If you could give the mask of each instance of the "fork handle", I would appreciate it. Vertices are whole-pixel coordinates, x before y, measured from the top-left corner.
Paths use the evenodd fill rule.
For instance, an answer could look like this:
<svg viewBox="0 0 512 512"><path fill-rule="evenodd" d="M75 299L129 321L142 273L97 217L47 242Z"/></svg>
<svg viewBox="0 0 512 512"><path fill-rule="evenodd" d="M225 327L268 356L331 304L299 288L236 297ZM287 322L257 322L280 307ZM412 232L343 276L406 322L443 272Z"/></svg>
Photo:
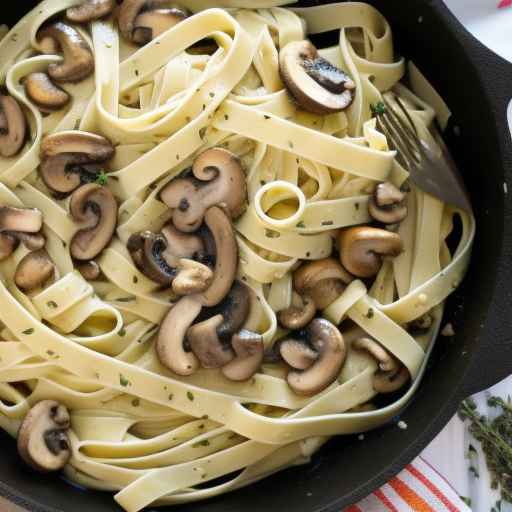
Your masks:
<svg viewBox="0 0 512 512"><path fill-rule="evenodd" d="M466 70L458 88L453 86L453 73L446 72L439 79L439 89L452 109L453 117L446 134L449 145L459 152L459 160L463 162L467 181L472 194L477 220L477 236L473 253L473 261L464 287L449 303L447 320L455 320L460 357L472 357L459 397L464 397L489 387L512 373L512 140L507 117L508 108L512 119L512 64L495 54L470 34L457 20L441 0L432 0L434 9L446 26L431 27L434 41L431 48L433 55L443 55L443 60L453 64L457 71ZM455 126L461 126L462 137L458 137L452 132ZM461 303L465 309L457 322L457 308ZM450 38L459 40L460 46L450 45ZM438 77L438 73L432 65L432 76ZM422 22L428 27L428 19Z"/></svg>

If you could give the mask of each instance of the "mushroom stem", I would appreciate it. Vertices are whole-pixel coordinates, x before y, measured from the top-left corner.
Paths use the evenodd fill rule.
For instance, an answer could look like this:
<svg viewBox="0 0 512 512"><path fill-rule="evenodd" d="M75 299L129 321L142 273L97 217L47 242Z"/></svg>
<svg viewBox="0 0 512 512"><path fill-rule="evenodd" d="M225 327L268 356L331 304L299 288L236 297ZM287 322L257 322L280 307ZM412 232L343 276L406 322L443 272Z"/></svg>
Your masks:
<svg viewBox="0 0 512 512"><path fill-rule="evenodd" d="M184 297L173 306L161 324L156 345L157 354L161 364L177 374L183 376L191 375L196 372L199 367L199 362L194 353L185 351L184 346L184 341L187 330L199 314L202 307L200 303L195 299L191 297Z"/></svg>
<svg viewBox="0 0 512 512"><path fill-rule="evenodd" d="M369 215L376 220L385 224L394 224L402 221L407 215L407 207L405 203L406 194L389 182L381 183L377 186L373 195L370 199L368 205Z"/></svg>
<svg viewBox="0 0 512 512"><path fill-rule="evenodd" d="M224 376L230 380L235 381L245 381L251 378L259 369L263 361L264 347L262 336L247 330L243 330L233 336L231 340L231 344L236 356L233 360L223 367L221 371Z"/></svg>
<svg viewBox="0 0 512 512"><path fill-rule="evenodd" d="M372 338L367 337L363 337L354 341L352 345L354 349L366 351L377 360L380 370L384 372L396 372L400 369L400 364L397 359L392 356L382 345Z"/></svg>
<svg viewBox="0 0 512 512"><path fill-rule="evenodd" d="M289 307L279 312L277 316L280 324L287 329L296 330L305 327L314 318L316 311L316 307L314 302L311 297L307 296L302 297L296 293L294 293L294 303Z"/></svg>
<svg viewBox="0 0 512 512"><path fill-rule="evenodd" d="M41 250L29 253L21 260L15 272L14 279L17 286L21 289L26 291L30 291L41 286L55 274L55 265L47 253L47 252L41 249Z"/></svg>
<svg viewBox="0 0 512 512"><path fill-rule="evenodd" d="M181 259L179 262L178 273L172 283L173 292L179 295L189 295L202 292L210 286L213 278L213 273L210 268L196 261L187 259Z"/></svg>
<svg viewBox="0 0 512 512"><path fill-rule="evenodd" d="M373 382L373 387L377 393L386 394L395 392L402 388L410 379L410 374L406 367L402 366L398 371L385 372L379 371L374 375Z"/></svg>

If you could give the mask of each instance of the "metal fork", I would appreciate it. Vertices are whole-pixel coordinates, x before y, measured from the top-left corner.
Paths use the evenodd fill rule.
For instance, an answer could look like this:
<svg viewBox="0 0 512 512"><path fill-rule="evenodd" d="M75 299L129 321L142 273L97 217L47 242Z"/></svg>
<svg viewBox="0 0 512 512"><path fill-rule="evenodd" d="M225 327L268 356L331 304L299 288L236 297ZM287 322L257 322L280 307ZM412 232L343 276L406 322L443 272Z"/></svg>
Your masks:
<svg viewBox="0 0 512 512"><path fill-rule="evenodd" d="M393 93L389 92L384 95L384 108L377 112L377 119L379 128L386 137L391 148L397 150L397 160L410 174L411 181L423 191L428 193L449 204L469 212L472 211L469 195L466 189L459 171L437 128L433 127L430 132L433 140L429 140L419 134L413 121L405 106L399 97ZM403 115L399 115L389 100L389 95L393 95L394 101Z"/></svg>

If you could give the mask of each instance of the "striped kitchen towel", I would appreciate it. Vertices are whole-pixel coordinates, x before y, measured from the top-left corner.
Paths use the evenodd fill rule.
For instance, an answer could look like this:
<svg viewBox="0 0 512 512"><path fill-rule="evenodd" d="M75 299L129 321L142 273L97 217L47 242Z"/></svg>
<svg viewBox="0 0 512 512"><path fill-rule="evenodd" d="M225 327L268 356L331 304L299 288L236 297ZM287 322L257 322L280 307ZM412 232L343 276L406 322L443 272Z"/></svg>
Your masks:
<svg viewBox="0 0 512 512"><path fill-rule="evenodd" d="M442 476L422 459L418 458L384 486L357 504L347 508L344 512L471 512L471 510Z"/></svg>

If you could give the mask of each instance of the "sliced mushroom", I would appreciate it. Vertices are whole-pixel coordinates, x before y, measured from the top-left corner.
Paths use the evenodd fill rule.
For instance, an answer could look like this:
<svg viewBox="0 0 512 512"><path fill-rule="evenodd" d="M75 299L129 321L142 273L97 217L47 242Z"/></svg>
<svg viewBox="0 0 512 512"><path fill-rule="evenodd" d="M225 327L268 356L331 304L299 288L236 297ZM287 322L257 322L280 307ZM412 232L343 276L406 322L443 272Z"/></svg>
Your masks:
<svg viewBox="0 0 512 512"><path fill-rule="evenodd" d="M372 338L367 337L363 337L356 340L352 343L352 347L357 350L364 350L366 351L377 360L380 370L384 372L396 372L400 369L400 364L397 359L392 356L382 345Z"/></svg>
<svg viewBox="0 0 512 512"><path fill-rule="evenodd" d="M70 417L68 411L64 406L53 400L44 400L32 407L25 417L19 429L17 443L19 454L26 463L34 469L41 472L57 471L63 468L68 462L71 456L71 448L67 432L70 427Z"/></svg>
<svg viewBox="0 0 512 512"><path fill-rule="evenodd" d="M139 44L145 44L187 17L188 13L185 9L178 7L170 0L124 0L119 12L119 27L123 36L128 40L132 41Z"/></svg>
<svg viewBox="0 0 512 512"><path fill-rule="evenodd" d="M294 276L294 289L302 296L310 296L313 300L317 309L324 309L340 296L347 286L354 278L341 266L339 262L332 258L325 258L325 259L309 262L304 264L295 271Z"/></svg>
<svg viewBox="0 0 512 512"><path fill-rule="evenodd" d="M214 148L206 151L195 160L191 176L179 177L171 181L161 192L161 200L171 208L175 209L173 215L173 223L181 232L194 232L200 227L207 209L214 205L222 206L227 209L233 219L237 218L244 211L247 195L247 189L245 176L239 159L233 153L221 148Z"/></svg>
<svg viewBox="0 0 512 512"><path fill-rule="evenodd" d="M187 18L187 13L181 9L173 8L171 9L156 9L143 12L136 17L134 24L134 29L132 35L133 42L137 44L144 45L150 42L180 22Z"/></svg>
<svg viewBox="0 0 512 512"><path fill-rule="evenodd" d="M156 345L156 349L159 360L163 365L175 373L182 376L192 375L199 367L199 362L194 353L185 351L184 345L185 337L188 329L199 314L201 310L201 305L194 297L182 297L171 309L161 324Z"/></svg>
<svg viewBox="0 0 512 512"><path fill-rule="evenodd" d="M218 331L224 321L223 316L219 314L190 327L187 332L187 339L192 351L199 360L204 368L220 368L234 359L235 355L229 342L219 338Z"/></svg>
<svg viewBox="0 0 512 512"><path fill-rule="evenodd" d="M48 113L59 110L68 104L70 100L70 95L60 87L53 83L48 74L41 72L35 72L28 75L24 82L25 91L29 99L43 112Z"/></svg>
<svg viewBox="0 0 512 512"><path fill-rule="evenodd" d="M233 227L229 217L220 207L212 207L206 212L205 219L205 223L209 230L213 238L215 246L215 260L214 277L212 282L208 289L201 294L201 301L204 306L214 306L220 303L228 293L232 286L236 276L238 267L238 248Z"/></svg>
<svg viewBox="0 0 512 512"><path fill-rule="evenodd" d="M0 207L0 262L10 256L17 247L20 240L31 251L40 249L44 246L46 241L43 235L39 232L42 228L43 218L42 213L36 209L26 209L9 206Z"/></svg>
<svg viewBox="0 0 512 512"><path fill-rule="evenodd" d="M26 291L30 291L41 286L49 280L55 274L55 265L45 250L40 250L28 253L19 263L15 272L14 279L17 286L21 289Z"/></svg>
<svg viewBox="0 0 512 512"><path fill-rule="evenodd" d="M264 350L263 340L262 336L247 330L243 330L233 336L231 340L231 345L236 355L234 359L223 367L221 371L224 376L230 380L235 381L245 381L251 378L260 368L263 360Z"/></svg>
<svg viewBox="0 0 512 512"><path fill-rule="evenodd" d="M433 324L434 320L433 316L429 313L425 313L425 314L414 320L407 325L407 329L410 334L415 335L421 335L425 334L429 331Z"/></svg>
<svg viewBox="0 0 512 512"><path fill-rule="evenodd" d="M10 157L14 156L20 152L25 142L27 127L26 119L22 109L19 104L12 96L4 95L0 95L0 113L1 117L0 130L0 155L3 157Z"/></svg>
<svg viewBox="0 0 512 512"><path fill-rule="evenodd" d="M316 313L316 308L315 303L311 297L307 296L302 297L298 294L294 292L293 297L292 305L286 309L279 312L277 316L280 324L287 329L296 330L305 327L314 317Z"/></svg>
<svg viewBox="0 0 512 512"><path fill-rule="evenodd" d="M368 209L370 216L374 219L385 224L393 224L398 223L405 219L407 215L407 206L405 202L406 194L389 182L378 184L373 195L369 200Z"/></svg>
<svg viewBox="0 0 512 512"><path fill-rule="evenodd" d="M294 370L289 372L287 377L287 381L292 390L299 395L312 396L322 391L335 381L340 372L346 357L346 346L342 335L335 325L324 319L319 318L313 320L306 329L305 333L308 341L312 348L318 353L318 357L313 365L303 371L298 371Z"/></svg>
<svg viewBox="0 0 512 512"><path fill-rule="evenodd" d="M375 374L373 380L373 386L376 392L384 394L396 392L404 386L410 380L410 373L403 365L398 371L386 372L382 372L380 371Z"/></svg>
<svg viewBox="0 0 512 512"><path fill-rule="evenodd" d="M197 321L206 320L214 316L218 315L222 316L223 321L218 327L218 333L219 337L227 341L237 332L242 328L250 313L250 293L248 287L239 281L235 281L227 296L218 304L212 307L204 307Z"/></svg>
<svg viewBox="0 0 512 512"><path fill-rule="evenodd" d="M341 262L347 270L356 276L364 278L370 278L377 274L382 264L382 257L396 257L401 253L402 249L401 237L397 234L383 229L363 226L365 227L354 227L341 231L339 238L339 245Z"/></svg>
<svg viewBox="0 0 512 512"><path fill-rule="evenodd" d="M46 185L53 191L59 194L69 194L82 184L96 181L101 170L101 166L114 156L115 149L108 139L92 133L79 131L69 131L52 134L46 137L41 144L41 155L42 163L40 167L40 173Z"/></svg>
<svg viewBox="0 0 512 512"><path fill-rule="evenodd" d="M279 344L281 357L288 365L297 370L305 370L312 366L318 358L319 354L308 345L304 340L294 339L288 339L283 341Z"/></svg>
<svg viewBox="0 0 512 512"><path fill-rule="evenodd" d="M69 20L75 23L86 23L103 18L111 14L116 6L116 0L86 0L80 5L68 8L66 12L66 15Z"/></svg>
<svg viewBox="0 0 512 512"><path fill-rule="evenodd" d="M86 78L92 74L94 70L94 57L89 46L76 29L64 23L58 21L41 29L38 33L38 38L44 40L49 39L53 39L63 53L64 62L60 63L53 63L48 66L48 73L52 79L58 82L78 82Z"/></svg>
<svg viewBox="0 0 512 512"><path fill-rule="evenodd" d="M203 256L205 251L205 245L202 238L197 234L184 233L178 230L171 222L162 228L161 232L167 242L167 248L162 255L169 265L175 267L179 266L179 260L184 258L200 260Z"/></svg>
<svg viewBox="0 0 512 512"><path fill-rule="evenodd" d="M164 286L170 286L178 273L177 268L170 266L163 255L167 248L167 242L164 236L153 233L149 231L134 234L128 239L127 248L136 266L140 271L150 279Z"/></svg>
<svg viewBox="0 0 512 512"><path fill-rule="evenodd" d="M178 273L172 283L173 292L179 295L189 295L202 292L209 287L213 279L213 272L208 266L196 261L188 259L181 259L179 262Z"/></svg>
<svg viewBox="0 0 512 512"><path fill-rule="evenodd" d="M92 261L75 262L75 266L85 280L90 281L95 281L100 277L101 273L101 269L96 261L90 260Z"/></svg>
<svg viewBox="0 0 512 512"><path fill-rule="evenodd" d="M305 110L319 115L343 111L349 107L354 99L355 83L346 73L336 67L319 55L317 50L309 40L289 42L280 52L280 71L282 79L290 93L301 107Z"/></svg>
<svg viewBox="0 0 512 512"><path fill-rule="evenodd" d="M98 256L111 240L117 225L117 203L110 189L94 184L87 184L77 189L70 198L70 214L78 224L80 228L71 241L70 250L72 257L78 260L90 260Z"/></svg>

